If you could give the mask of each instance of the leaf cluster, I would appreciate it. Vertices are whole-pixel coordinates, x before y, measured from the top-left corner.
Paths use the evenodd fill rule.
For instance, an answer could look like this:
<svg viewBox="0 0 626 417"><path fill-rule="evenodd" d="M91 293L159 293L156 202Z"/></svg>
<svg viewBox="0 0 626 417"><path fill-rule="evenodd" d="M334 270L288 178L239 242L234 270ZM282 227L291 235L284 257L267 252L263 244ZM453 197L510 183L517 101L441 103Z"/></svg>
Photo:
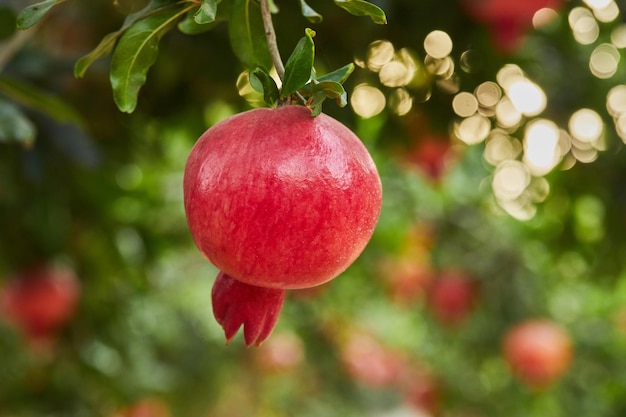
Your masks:
<svg viewBox="0 0 626 417"><path fill-rule="evenodd" d="M146 82L148 71L157 59L160 40L166 33L175 28L186 35L193 35L209 31L221 22L228 22L228 30L232 50L245 67L251 70L251 81L256 88L262 90L266 100L270 105L293 94L308 93L309 99L308 103L316 112L324 98L332 97L345 104L345 92L339 83L352 71L351 67L345 67L318 80L313 73L314 31L308 30L287 63L287 76L281 92L272 83L266 69L273 65L267 42L259 5L256 0L151 0L144 8L126 17L119 29L106 35L92 51L78 60L74 68L75 77L82 78L91 64L103 57L111 55L110 81L114 99L119 111L131 113L136 109L139 91ZM356 16L369 16L375 23L386 24L386 14L375 5L364 0L333 0L337 6ZM35 25L55 6L68 0L44 0L22 10L16 19L18 28L27 29ZM302 15L312 23L322 22L322 16L309 6L305 0L300 0ZM278 13L276 5L272 3L272 13Z"/></svg>
<svg viewBox="0 0 626 417"><path fill-rule="evenodd" d="M342 84L354 70L354 64L350 63L336 70L322 76L318 77L314 67L314 53L315 49L313 39L315 32L307 27L305 31L305 36L301 38L286 63L284 79L280 90L266 68L257 65L249 72L249 80L253 88L264 95L264 100L268 105L273 106L282 101L290 101L294 98L303 100L305 105L312 109L314 117L322 111L322 104L327 98L334 99L341 108L347 105L347 94Z"/></svg>

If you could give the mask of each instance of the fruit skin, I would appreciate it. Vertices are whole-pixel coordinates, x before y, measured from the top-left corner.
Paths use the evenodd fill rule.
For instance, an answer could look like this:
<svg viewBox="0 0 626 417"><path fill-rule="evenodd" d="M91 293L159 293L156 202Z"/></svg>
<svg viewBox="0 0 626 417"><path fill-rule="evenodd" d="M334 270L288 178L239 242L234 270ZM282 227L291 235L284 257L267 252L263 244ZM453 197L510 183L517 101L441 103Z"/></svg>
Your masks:
<svg viewBox="0 0 626 417"><path fill-rule="evenodd" d="M223 328L228 343L243 324L246 345L260 345L270 334L276 322L283 303L285 290L309 288L328 282L346 269L360 254L370 239L379 217L382 203L382 187L375 164L361 141L347 127L323 113L313 118L310 109L300 106L286 106L275 109L259 108L232 116L209 129L199 138L188 158L183 181L185 210L190 231L199 250L220 270L212 291L213 312L217 321Z"/></svg>
<svg viewBox="0 0 626 417"><path fill-rule="evenodd" d="M569 333L562 327L551 321L543 319L531 319L518 324L510 329L505 336L503 344L504 357L514 374L529 386L537 388L549 386L561 377L569 368L572 360L573 352L572 343Z"/></svg>
<svg viewBox="0 0 626 417"><path fill-rule="evenodd" d="M285 289L307 288L326 282L343 272L360 254L372 235L380 213L382 189L376 167L364 145L348 128L324 113L312 118L310 109L293 105L275 109L259 108L235 115L215 125L202 135L192 150L187 162L184 178L184 200L188 223L196 244L202 253L217 267L232 277L252 285Z"/></svg>
<svg viewBox="0 0 626 417"><path fill-rule="evenodd" d="M41 265L23 271L10 278L0 291L0 312L3 318L23 331L27 338L33 342L48 340L54 338L55 332L63 325L71 319L75 312L78 302L80 290L77 279L70 270L48 265Z"/></svg>

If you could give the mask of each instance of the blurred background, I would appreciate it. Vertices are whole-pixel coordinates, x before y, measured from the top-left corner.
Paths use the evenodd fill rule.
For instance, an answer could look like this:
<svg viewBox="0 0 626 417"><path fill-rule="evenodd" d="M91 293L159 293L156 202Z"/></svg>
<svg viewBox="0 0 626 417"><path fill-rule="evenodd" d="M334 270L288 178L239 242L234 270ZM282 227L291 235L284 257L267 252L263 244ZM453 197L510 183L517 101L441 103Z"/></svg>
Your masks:
<svg viewBox="0 0 626 417"><path fill-rule="evenodd" d="M182 176L188 152L204 129L233 114L262 104L230 46L227 21L193 37L174 29L164 36L133 115L117 111L112 97L108 58L96 61L81 80L74 77L73 64L95 47L103 36L119 29L126 16L146 6L145 0L71 1L56 6L44 21L26 31L14 30L17 12L33 2L0 0L0 416L209 417L351 417L467 417L626 416L626 168L626 3L621 0L468 0L373 0L387 13L388 25L374 25L369 18L351 16L328 0L308 2L325 20L313 25L302 16L298 0L276 0L275 28L283 57L287 57L307 27L314 27L318 75L354 61L357 68L345 84L350 104L344 109L327 102L323 110L347 125L363 140L377 163L384 187L383 211L375 235L359 260L337 279L322 287L289 293L275 332L262 347L246 349L240 334L226 347L223 333L211 314L210 290L217 271L198 253L188 232L182 202Z"/></svg>

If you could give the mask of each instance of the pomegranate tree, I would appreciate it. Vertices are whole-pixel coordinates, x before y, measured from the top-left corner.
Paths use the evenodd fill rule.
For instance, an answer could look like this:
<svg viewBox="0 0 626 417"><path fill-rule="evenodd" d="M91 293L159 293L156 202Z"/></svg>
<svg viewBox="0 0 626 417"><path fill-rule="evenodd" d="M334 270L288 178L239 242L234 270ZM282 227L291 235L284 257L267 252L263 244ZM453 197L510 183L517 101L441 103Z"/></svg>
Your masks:
<svg viewBox="0 0 626 417"><path fill-rule="evenodd" d="M190 231L199 251L220 270L212 290L213 311L229 342L243 324L246 345L259 344L269 336L276 322L283 303L285 290L307 288L323 284L339 275L359 256L371 237L380 214L382 195L381 183L373 160L360 140L344 125L324 114L313 117L310 109L303 106L289 105L276 108L259 108L235 115L213 126L200 137L190 153L184 173L184 203Z"/></svg>

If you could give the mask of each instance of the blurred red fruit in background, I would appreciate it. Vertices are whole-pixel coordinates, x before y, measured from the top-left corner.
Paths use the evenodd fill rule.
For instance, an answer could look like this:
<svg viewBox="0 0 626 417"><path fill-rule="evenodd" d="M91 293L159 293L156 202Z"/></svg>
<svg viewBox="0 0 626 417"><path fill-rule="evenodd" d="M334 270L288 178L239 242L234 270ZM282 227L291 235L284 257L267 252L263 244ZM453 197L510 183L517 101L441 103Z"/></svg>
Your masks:
<svg viewBox="0 0 626 417"><path fill-rule="evenodd" d="M428 293L428 308L431 313L437 320L443 324L452 326L460 324L470 313L474 307L477 300L478 290L476 283L461 272L449 271L440 275L433 283Z"/></svg>
<svg viewBox="0 0 626 417"><path fill-rule="evenodd" d="M409 152L406 158L407 162L416 166L431 180L438 183L445 175L453 152L451 142L449 138L427 134L419 139L412 149Z"/></svg>
<svg viewBox="0 0 626 417"><path fill-rule="evenodd" d="M46 265L22 271L8 280L0 291L0 313L5 320L23 331L30 342L45 342L53 340L59 328L71 319L76 309L80 291L78 282L72 271L58 267Z"/></svg>
<svg viewBox="0 0 626 417"><path fill-rule="evenodd" d="M566 372L570 366L573 354L572 343L569 333L562 327L555 323L547 320L533 319L522 322L510 329L504 337L504 356L512 371L520 380L532 387L540 388L552 384Z"/></svg>
<svg viewBox="0 0 626 417"><path fill-rule="evenodd" d="M295 333L275 333L272 338L269 338L266 342L253 352L255 362L259 369L267 373L273 373L277 374L292 371L302 364L304 357L304 349L302 341Z"/></svg>
<svg viewBox="0 0 626 417"><path fill-rule="evenodd" d="M469 16L475 20L488 26L493 41L496 47L503 53L514 53L520 46L526 33L532 28L532 20L536 12L544 8L551 8L557 10L561 8L563 4L563 0L528 0L522 1L500 0L464 0L462 3L465 7Z"/></svg>
<svg viewBox="0 0 626 417"><path fill-rule="evenodd" d="M388 387L397 382L399 374L404 362L404 358L394 351L384 346L373 336L364 332L355 331L349 333L340 348L340 359L344 370L352 380L374 388L379 388Z"/></svg>

